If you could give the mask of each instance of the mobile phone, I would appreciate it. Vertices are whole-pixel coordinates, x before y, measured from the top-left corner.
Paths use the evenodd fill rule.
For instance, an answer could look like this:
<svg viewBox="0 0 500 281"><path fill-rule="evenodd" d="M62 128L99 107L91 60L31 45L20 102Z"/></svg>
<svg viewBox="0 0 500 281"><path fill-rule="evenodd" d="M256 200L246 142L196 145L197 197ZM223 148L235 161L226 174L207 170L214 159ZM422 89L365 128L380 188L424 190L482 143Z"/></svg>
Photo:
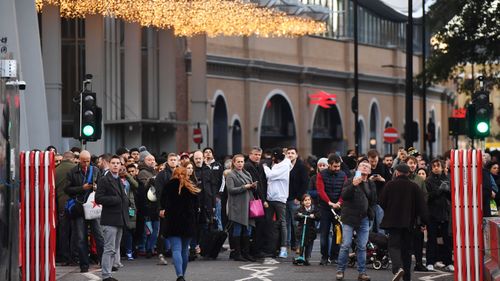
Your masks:
<svg viewBox="0 0 500 281"><path fill-rule="evenodd" d="M377 174L374 174L371 176L375 177L379 177L381 175Z"/></svg>
<svg viewBox="0 0 500 281"><path fill-rule="evenodd" d="M357 178L361 177L361 171L356 171L355 174L355 176L353 177Z"/></svg>

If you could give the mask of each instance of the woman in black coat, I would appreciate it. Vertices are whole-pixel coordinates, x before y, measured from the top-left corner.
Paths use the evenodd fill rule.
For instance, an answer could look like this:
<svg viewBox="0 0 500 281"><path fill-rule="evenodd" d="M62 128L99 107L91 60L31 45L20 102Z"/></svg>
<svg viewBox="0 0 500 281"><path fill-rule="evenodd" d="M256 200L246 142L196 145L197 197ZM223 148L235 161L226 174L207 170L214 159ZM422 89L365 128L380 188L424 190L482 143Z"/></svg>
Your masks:
<svg viewBox="0 0 500 281"><path fill-rule="evenodd" d="M160 216L165 218L166 224L163 235L169 239L171 244L173 261L177 276L177 281L185 281L184 276L187 268L188 258L188 249L191 239L195 236L196 230L196 211L198 208L198 200L197 195L200 191L190 180L185 167L177 167L174 171L171 180L165 186L162 193L161 202L161 209L165 211L160 212Z"/></svg>

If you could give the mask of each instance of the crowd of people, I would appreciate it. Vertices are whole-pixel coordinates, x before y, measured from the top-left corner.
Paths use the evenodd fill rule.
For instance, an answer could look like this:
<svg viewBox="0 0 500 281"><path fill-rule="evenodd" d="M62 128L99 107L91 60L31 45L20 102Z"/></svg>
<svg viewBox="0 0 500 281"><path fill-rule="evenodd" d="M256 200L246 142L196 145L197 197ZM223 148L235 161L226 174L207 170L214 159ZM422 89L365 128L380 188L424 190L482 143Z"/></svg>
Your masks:
<svg viewBox="0 0 500 281"><path fill-rule="evenodd" d="M438 268L453 272L451 220L451 198L449 174L449 153L429 161L415 149L399 149L396 155L387 154L382 157L375 149L358 156L351 149L342 157L335 153L319 159L312 157L302 158L295 147L279 148L264 151L258 147L251 148L247 155L239 154L216 161L212 147L189 152L154 155L143 146L138 148L120 148L113 154L92 155L89 151L74 148L56 156L56 187L58 214L57 261L63 265L79 265L81 272L88 272L91 262L102 266L102 280L115 280L111 273L122 267L121 259L133 260L138 258L155 259L161 265L167 265L166 256L172 256L178 281L184 280L188 262L202 257L211 258L204 240L212 232L228 232L230 249L219 247L217 251L230 250L230 258L236 261L254 261L265 257L286 258L293 255L303 258L301 264L308 265L314 241L319 233L321 254L320 265L337 264L336 280L343 280L354 239L359 281L371 280L366 271L366 246L371 233L388 237L388 249L392 263L393 280L411 280L411 254L415 256L415 271L431 271ZM483 189L483 216L491 216L490 199L499 203L498 188L500 184L499 155L484 154ZM86 219L81 209L69 207L71 202L77 207L87 201L91 192L95 190L95 203L103 206L100 218ZM252 215L255 201L261 201L263 212L259 215ZM424 233L428 233L424 260L423 256Z"/></svg>

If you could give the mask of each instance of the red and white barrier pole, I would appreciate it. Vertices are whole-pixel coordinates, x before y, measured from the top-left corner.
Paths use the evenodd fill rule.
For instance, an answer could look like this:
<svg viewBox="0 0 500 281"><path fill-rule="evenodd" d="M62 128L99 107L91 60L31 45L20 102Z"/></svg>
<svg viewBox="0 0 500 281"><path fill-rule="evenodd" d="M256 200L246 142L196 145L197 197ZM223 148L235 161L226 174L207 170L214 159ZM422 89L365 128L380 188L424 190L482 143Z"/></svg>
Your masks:
<svg viewBox="0 0 500 281"><path fill-rule="evenodd" d="M20 255L19 262L21 267L22 281L55 281L55 228L55 217L54 154L51 152L40 152L25 152L21 153L20 157L22 165L21 170L20 213L20 241L19 245Z"/></svg>
<svg viewBox="0 0 500 281"><path fill-rule="evenodd" d="M483 281L482 269L483 259L483 249L482 208L482 154L480 150L451 150L451 172L452 215L454 257L455 266L454 279L462 281Z"/></svg>

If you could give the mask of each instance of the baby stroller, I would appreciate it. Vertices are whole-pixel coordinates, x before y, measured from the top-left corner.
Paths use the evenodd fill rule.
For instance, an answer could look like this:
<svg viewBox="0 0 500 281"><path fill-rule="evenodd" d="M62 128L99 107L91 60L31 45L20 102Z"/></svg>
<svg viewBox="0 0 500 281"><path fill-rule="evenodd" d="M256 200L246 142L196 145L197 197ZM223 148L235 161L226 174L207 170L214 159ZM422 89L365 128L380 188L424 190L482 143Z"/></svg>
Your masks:
<svg viewBox="0 0 500 281"><path fill-rule="evenodd" d="M369 238L367 246L367 262L371 263L373 268L377 270L382 269L380 268L387 269L390 263L388 255L388 239L386 235L379 233L369 232Z"/></svg>

